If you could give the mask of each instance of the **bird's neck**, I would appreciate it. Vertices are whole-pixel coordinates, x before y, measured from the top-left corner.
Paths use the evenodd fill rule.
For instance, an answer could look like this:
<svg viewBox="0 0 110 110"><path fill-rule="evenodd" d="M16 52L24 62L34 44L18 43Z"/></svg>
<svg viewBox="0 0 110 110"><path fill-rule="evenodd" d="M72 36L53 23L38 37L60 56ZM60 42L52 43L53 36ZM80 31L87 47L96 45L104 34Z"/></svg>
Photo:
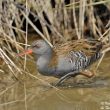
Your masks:
<svg viewBox="0 0 110 110"><path fill-rule="evenodd" d="M40 68L46 67L49 63L50 60L52 56L51 52L50 54L46 54L39 56L38 55L37 62L37 66Z"/></svg>
<svg viewBox="0 0 110 110"><path fill-rule="evenodd" d="M54 52L50 51L42 55L37 56L37 67L39 72L44 75L48 75L48 76L52 74L53 73L53 69L48 67L48 65L52 57L52 53Z"/></svg>

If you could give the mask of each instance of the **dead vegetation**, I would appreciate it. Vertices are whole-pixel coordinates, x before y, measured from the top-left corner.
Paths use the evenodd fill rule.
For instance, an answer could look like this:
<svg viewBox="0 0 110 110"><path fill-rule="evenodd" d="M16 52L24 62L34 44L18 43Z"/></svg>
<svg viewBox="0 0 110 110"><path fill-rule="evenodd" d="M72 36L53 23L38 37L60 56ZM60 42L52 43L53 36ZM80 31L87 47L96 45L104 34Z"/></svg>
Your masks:
<svg viewBox="0 0 110 110"><path fill-rule="evenodd" d="M26 66L26 62L27 56L23 58L21 58L17 57L17 53L18 53L29 47L28 43L29 41L28 35L31 30L41 38L42 38L48 42L51 47L55 46L55 45L67 42L75 39L88 38L92 38L101 40L106 45L107 45L104 51L104 53L110 50L109 43L110 45L110 1L108 0L54 0L4 0L0 0L0 71L1 77L3 76L6 78L1 78L0 81L3 82L9 79L10 79L9 82L18 81L19 81L24 84L24 90L25 96L26 94L26 89L25 85L22 81L22 77L20 80L19 77L19 73L23 75L23 74L27 74L32 77L39 79L31 74L30 73ZM4 94L7 89L8 91L8 85L5 90L1 93L0 94ZM25 109L27 109L26 102L25 104ZM31 55L29 58L32 59ZM25 97L25 103L26 101L26 96ZM103 60L101 59L100 63Z"/></svg>

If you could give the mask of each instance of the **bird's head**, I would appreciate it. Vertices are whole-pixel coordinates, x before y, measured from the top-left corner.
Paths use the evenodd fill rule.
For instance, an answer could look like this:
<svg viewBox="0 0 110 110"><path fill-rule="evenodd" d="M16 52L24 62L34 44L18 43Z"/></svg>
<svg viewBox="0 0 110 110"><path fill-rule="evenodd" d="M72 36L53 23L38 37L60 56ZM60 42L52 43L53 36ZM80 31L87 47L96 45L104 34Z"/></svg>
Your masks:
<svg viewBox="0 0 110 110"><path fill-rule="evenodd" d="M49 44L45 41L43 40L36 40L38 41L34 41L31 46L31 47L33 51L33 53L34 53L38 55L40 55L50 52L51 48Z"/></svg>
<svg viewBox="0 0 110 110"><path fill-rule="evenodd" d="M51 51L52 50L50 46L46 41L42 40L37 40L33 42L30 48L31 49L29 49L24 52L19 54L18 56L24 56L22 55L34 53L36 55L40 55L49 54Z"/></svg>

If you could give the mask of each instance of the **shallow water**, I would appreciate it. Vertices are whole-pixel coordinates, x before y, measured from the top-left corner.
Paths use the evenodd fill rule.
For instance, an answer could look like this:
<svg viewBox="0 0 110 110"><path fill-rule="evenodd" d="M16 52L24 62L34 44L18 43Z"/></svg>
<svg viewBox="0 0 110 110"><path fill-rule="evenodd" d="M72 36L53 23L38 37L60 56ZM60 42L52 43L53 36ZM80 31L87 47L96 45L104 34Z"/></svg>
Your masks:
<svg viewBox="0 0 110 110"><path fill-rule="evenodd" d="M32 88L32 91L31 89L27 89L31 92L34 92L35 96L32 100L28 101L29 107L28 105L29 110L31 109L32 110L102 110L100 109L106 110L110 110L110 71L110 59L109 55L110 55L109 53L104 59L97 71L96 75L92 78L90 79L82 77L70 79L70 80L65 82L61 87L55 88L51 88L46 84L42 83L38 84L38 86ZM56 81L58 79L55 79L51 77L50 78L42 76L39 75L39 78L41 78L45 80L46 81L51 82L51 83ZM93 68L95 67L94 65Z"/></svg>
<svg viewBox="0 0 110 110"><path fill-rule="evenodd" d="M20 77L24 83L18 82L14 83L6 89L7 88L3 87L0 93L0 110L25 110L27 107L27 110L110 110L110 53L105 56L105 57L103 61L100 65L94 77L92 78L79 77L73 78L69 80L64 83L59 87L53 87L48 84L54 84L58 79L52 77L48 77L40 75L37 71L36 69L35 62L31 61L27 61L27 66L29 70L32 75L37 76L35 77L31 77L28 75L21 75ZM91 69L94 70L96 66L96 64L94 64Z"/></svg>

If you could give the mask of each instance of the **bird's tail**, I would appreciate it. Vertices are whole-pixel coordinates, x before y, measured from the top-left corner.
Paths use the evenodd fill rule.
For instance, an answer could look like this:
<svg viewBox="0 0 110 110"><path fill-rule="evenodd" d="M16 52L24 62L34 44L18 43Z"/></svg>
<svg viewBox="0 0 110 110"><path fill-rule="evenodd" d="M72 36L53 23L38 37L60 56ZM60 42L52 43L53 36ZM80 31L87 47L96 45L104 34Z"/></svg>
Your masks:
<svg viewBox="0 0 110 110"><path fill-rule="evenodd" d="M103 43L101 41L93 39L91 39L90 41L89 39L89 44L94 47L91 47L91 50L95 51L96 54L97 52L98 54L99 50L100 52L103 47Z"/></svg>

